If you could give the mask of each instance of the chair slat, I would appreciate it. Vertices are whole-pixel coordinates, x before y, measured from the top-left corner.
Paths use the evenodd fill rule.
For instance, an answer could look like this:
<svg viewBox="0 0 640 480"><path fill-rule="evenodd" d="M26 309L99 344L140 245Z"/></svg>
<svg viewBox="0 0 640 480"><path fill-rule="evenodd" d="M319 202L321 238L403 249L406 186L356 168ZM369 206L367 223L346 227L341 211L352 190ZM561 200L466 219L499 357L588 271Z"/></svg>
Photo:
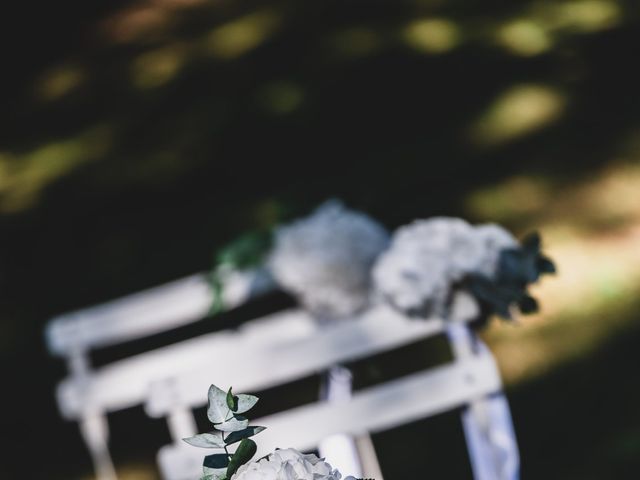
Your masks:
<svg viewBox="0 0 640 480"><path fill-rule="evenodd" d="M363 432L378 432L444 412L463 405L477 398L492 394L501 388L500 378L490 353L483 353L474 359L457 362L417 373L357 392L349 402L337 403L321 402L255 420L254 425L264 425L269 428L259 435L257 458L271 452L278 447L291 447L303 450L314 449L322 439L337 433L359 434ZM178 443L163 447L158 454L158 461L164 476L165 480L184 480L197 477L201 472L203 458L207 451Z"/></svg>
<svg viewBox="0 0 640 480"><path fill-rule="evenodd" d="M49 322L45 334L48 348L54 355L65 356L78 350L83 351L117 344L169 330L200 320L207 315L212 303L212 295L206 274L196 274L173 282L96 306L72 312L56 317ZM264 269L230 273L223 287L223 301L225 308L230 309L243 303L255 296L265 293L273 288L273 282Z"/></svg>
<svg viewBox="0 0 640 480"><path fill-rule="evenodd" d="M172 395L149 394L154 383L173 382L175 388L168 389L162 386L161 391L177 391L182 404L192 407L203 405L207 388L211 382L223 387L233 385L236 391L255 391L281 384L321 371L335 364L366 357L411 343L443 331L444 322L438 319L423 321L410 321L387 307L379 307L369 311L360 318L334 324L330 327L318 330L312 318L300 309L276 314L252 322L237 330L206 335L113 363L94 372L89 379L81 380L71 377L61 383L58 392L60 406L67 418L76 418L87 404L106 412L122 409L147 401L147 413L154 417L166 415L176 400Z"/></svg>

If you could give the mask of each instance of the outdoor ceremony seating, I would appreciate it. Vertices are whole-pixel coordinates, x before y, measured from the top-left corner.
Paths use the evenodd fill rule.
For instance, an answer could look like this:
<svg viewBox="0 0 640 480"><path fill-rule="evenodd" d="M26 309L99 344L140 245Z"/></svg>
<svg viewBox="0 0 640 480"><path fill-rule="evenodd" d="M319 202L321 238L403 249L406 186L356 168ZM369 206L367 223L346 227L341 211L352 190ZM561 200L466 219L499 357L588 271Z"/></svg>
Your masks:
<svg viewBox="0 0 640 480"><path fill-rule="evenodd" d="M206 404L206 388L212 383L250 394L325 371L334 373L333 390L340 389L340 368L336 366L406 346L435 335L447 334L455 360L352 392L347 380L342 394L324 396L316 402L252 420L253 424L269 427L260 437L258 457L284 445L304 450L339 453L345 439L367 439L367 435L461 407L463 424L475 480L517 479L518 453L506 403L502 396L500 376L491 353L465 325L438 318L414 321L385 305L376 305L359 315L320 328L309 313L299 308L291 308L248 321L234 328L208 333L94 368L87 359L93 349L123 343L199 321L207 315L213 298L205 275L196 275L119 300L57 317L48 326L47 339L50 352L68 360L69 375L57 388L58 405L65 418L78 422L100 480L111 480L117 478L108 449L108 414L140 404L151 418L166 418L172 442L159 451L157 461L164 480L198 479L202 468L203 451L185 444L181 439L197 433L193 410ZM226 308L233 308L269 291L274 286L262 270L252 270L231 276L225 286ZM358 459L341 459L361 470L352 474L381 476L370 442L355 442ZM385 408L392 401L394 408Z"/></svg>

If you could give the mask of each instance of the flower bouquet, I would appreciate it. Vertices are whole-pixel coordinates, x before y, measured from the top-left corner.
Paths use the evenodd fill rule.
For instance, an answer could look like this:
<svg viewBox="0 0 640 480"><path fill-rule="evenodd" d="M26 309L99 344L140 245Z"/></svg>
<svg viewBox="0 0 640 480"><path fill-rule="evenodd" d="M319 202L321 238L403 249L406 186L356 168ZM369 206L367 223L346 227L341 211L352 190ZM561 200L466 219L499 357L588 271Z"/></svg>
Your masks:
<svg viewBox="0 0 640 480"><path fill-rule="evenodd" d="M333 201L324 204L309 216L277 228L260 244L263 252L245 257L257 260L270 273L276 287L288 292L316 319L319 328L329 327L336 320L356 319L362 311L388 305L409 318L427 319L436 317L447 322L446 332L451 342L456 358L469 357L474 351L487 349L472 331L484 327L493 316L514 321L519 314L534 313L539 307L527 289L543 275L555 272L554 263L542 253L540 236L536 233L526 236L521 243L508 231L496 224L472 225L460 218L438 217L415 221L399 228L391 234L379 223L365 214L347 209L341 203ZM473 469L478 478L514 478L518 469L518 454L512 430L509 410L504 395L496 394L490 399L475 401L462 412L464 428L472 454ZM294 458L288 454L262 458L267 471ZM488 471L483 457L501 458ZM325 391L330 391L336 386L329 374L325 381ZM281 478L259 475L254 478ZM261 471L260 465L250 471Z"/></svg>
<svg viewBox="0 0 640 480"><path fill-rule="evenodd" d="M324 203L309 216L277 227L272 231L253 237L244 236L219 255L218 273L236 268L243 269L251 266L265 269L271 277L275 287L288 292L322 324L336 320L354 318L359 313L377 304L387 304L413 318L441 317L446 320L463 321L476 328L486 325L492 314L511 321L520 313L527 314L537 311L538 303L528 292L528 286L538 281L541 275L556 272L553 262L541 253L541 240L537 233L530 234L520 242L504 228L494 224L472 225L460 218L438 217L415 221L399 228L392 235L378 222L362 212L350 210L337 200ZM221 297L219 281L214 289L217 303Z"/></svg>

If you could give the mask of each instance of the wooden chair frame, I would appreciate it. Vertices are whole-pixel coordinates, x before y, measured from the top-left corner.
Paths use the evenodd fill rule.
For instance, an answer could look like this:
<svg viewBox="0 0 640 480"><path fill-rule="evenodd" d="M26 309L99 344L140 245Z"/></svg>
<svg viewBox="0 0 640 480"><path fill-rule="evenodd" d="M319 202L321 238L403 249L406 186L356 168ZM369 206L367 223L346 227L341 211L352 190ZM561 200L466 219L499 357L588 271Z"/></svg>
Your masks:
<svg viewBox="0 0 640 480"><path fill-rule="evenodd" d="M270 428L259 435L259 457L283 445L304 450L320 447L323 452L351 451L351 458L341 464L347 474L373 474L382 479L367 435L460 407L475 480L518 479L518 453L508 407L501 390L500 376L490 352L466 326L435 318L424 321L410 320L381 304L357 317L321 329L310 315L301 309L287 310L242 324L236 329L212 333L147 352L93 370L87 361L89 350L143 337L191 323L205 317L212 299L205 275L197 275L96 307L58 317L51 322L46 334L51 353L67 357L70 374L58 387L57 398L63 416L79 423L100 480L116 479L108 448L108 413L141 404L152 418L166 417L173 442L160 450L157 459L165 480L197 479L205 451L184 444L180 439L197 433L192 409L205 405L207 387L211 382L223 387L233 385L236 391L255 392L327 370L339 364L368 357L446 332L456 358L453 362L352 393L348 384L342 395L324 398L318 402L254 421ZM262 269L230 275L224 289L226 306L237 306L274 288L268 276ZM340 383L334 379L331 387L335 392ZM232 357L234 362L220 361Z"/></svg>

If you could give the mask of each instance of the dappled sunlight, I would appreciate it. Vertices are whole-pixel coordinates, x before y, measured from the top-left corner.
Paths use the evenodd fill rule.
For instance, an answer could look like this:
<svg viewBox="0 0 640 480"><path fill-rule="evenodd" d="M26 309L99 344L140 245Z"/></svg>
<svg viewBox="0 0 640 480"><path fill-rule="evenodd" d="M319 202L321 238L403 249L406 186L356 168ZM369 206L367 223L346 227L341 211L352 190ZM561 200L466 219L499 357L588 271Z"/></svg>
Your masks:
<svg viewBox="0 0 640 480"><path fill-rule="evenodd" d="M404 40L409 46L418 51L429 54L440 54L451 50L457 46L461 40L461 33L457 25L452 20L441 18L428 18L411 22L403 29L402 34Z"/></svg>
<svg viewBox="0 0 640 480"><path fill-rule="evenodd" d="M101 29L106 38L115 43L147 42L165 34L176 25L180 11L206 5L210 0L148 0L136 2L112 15L103 21Z"/></svg>
<svg viewBox="0 0 640 480"><path fill-rule="evenodd" d="M588 197L590 201L588 206L589 210L598 209L600 216L608 215L625 216L634 219L640 219L640 176L640 164L618 164L601 171L596 182L587 183L584 188L584 195Z"/></svg>
<svg viewBox="0 0 640 480"><path fill-rule="evenodd" d="M640 165L636 163L624 163L620 162L606 166L585 180L574 182L568 187L558 180L554 180L543 176L516 176L505 180L499 184L488 188L481 188L470 194L466 200L466 207L472 215L506 223L541 222L548 226L553 225L559 228L577 230L581 229L606 231L631 224L640 220L640 197L637 193L640 189Z"/></svg>
<svg viewBox="0 0 640 480"><path fill-rule="evenodd" d="M466 209L476 217L485 218L490 218L497 222L514 222L523 217L540 212L547 206L552 194L549 180L542 177L524 176L516 176L505 181L498 186L478 189L466 197Z"/></svg>
<svg viewBox="0 0 640 480"><path fill-rule="evenodd" d="M133 61L131 69L132 81L139 88L145 89L161 86L171 81L178 74L189 58L190 51L188 45L174 44L144 53Z"/></svg>
<svg viewBox="0 0 640 480"><path fill-rule="evenodd" d="M517 19L507 23L500 28L497 33L497 39L500 45L501 45L514 54L527 57L537 55L548 51L553 45L552 39L547 31L539 24L529 19Z"/></svg>
<svg viewBox="0 0 640 480"><path fill-rule="evenodd" d="M535 13L541 20L545 21L550 28L578 33L588 33L610 28L618 24L622 18L622 9L614 0L574 0L561 2L547 2L536 6Z"/></svg>
<svg viewBox="0 0 640 480"><path fill-rule="evenodd" d="M35 202L42 191L51 183L69 173L80 165L95 159L104 154L109 147L111 140L110 131L104 127L96 127L74 138L50 143L41 146L30 152L19 154L0 153L0 213L16 212L28 208Z"/></svg>
<svg viewBox="0 0 640 480"><path fill-rule="evenodd" d="M214 28L196 40L180 42L175 41L159 48L142 53L131 62L131 78L134 85L141 89L148 89L162 86L174 80L188 63L195 58L212 56L224 60L229 60L240 57L261 45L280 25L280 17L274 12L270 10L263 10L242 17ZM275 105L275 110L293 110L299 101L299 93L292 94L290 88L288 93L280 89L280 94L270 95L277 98L269 103Z"/></svg>
<svg viewBox="0 0 640 480"><path fill-rule="evenodd" d="M128 0L121 2L80 2L60 7L51 3L42 13L21 4L19 17L9 14L11 53L5 64L10 87L4 89L7 124L0 132L0 211L4 254L0 259L0 350L14 367L6 383L8 410L42 412L23 416L24 429L8 423L17 446L27 445L42 431L54 431L60 448L43 449L29 473L56 480L89 479L90 457L74 424L64 422L55 406L53 385L63 378L64 363L46 357L42 333L48 318L211 268L216 259L236 256L246 264L272 260L264 245L276 225L301 216L329 197L339 197L348 205L367 212L391 231L418 218L459 215L473 223L496 222L520 237L537 230L558 271L530 289L542 311L508 322L495 319L480 333L500 364L521 445L523 478L544 478L547 470L562 478L627 478L615 473L640 464L640 442L610 476L599 474L612 466L593 455L632 434L638 440L640 387L630 380L640 333L640 121L637 87L640 77L632 67L640 38L640 14L631 0L543 0L480 2L441 0L406 0L398 2L235 2L231 0ZM276 291L218 316L198 314L200 321L136 341L96 349L87 358L100 374L110 362L153 355L163 347L202 338L211 332L295 306L295 297ZM110 441L119 479L159 480L156 450L170 441L166 424L136 407L113 415ZM434 478L446 478L455 460L449 440L464 441L456 411L446 415L452 424L395 432L413 446L428 436L444 451L430 451ZM375 360L374 369L354 369L359 390L415 356L434 362L447 361L446 337L431 344L415 343L406 361L402 351ZM9 478L20 478L34 449L19 449L7 459ZM270 278L262 270L230 293L262 289ZM383 467L402 457L375 445ZM315 399L323 376L313 375L306 387ZM251 248L221 249L238 235ZM213 295L225 292L214 271ZM303 400L297 384L289 401ZM608 415L588 417L593 406Z"/></svg>
<svg viewBox="0 0 640 480"><path fill-rule="evenodd" d="M211 1L209 0L148 0L153 4L161 6L167 8L176 9L180 9L194 7L202 5Z"/></svg>
<svg viewBox="0 0 640 480"><path fill-rule="evenodd" d="M201 42L204 52L216 58L228 60L237 58L258 47L272 35L280 25L282 20L279 14L272 10L262 10L239 18L215 28L205 35Z"/></svg>
<svg viewBox="0 0 640 480"><path fill-rule="evenodd" d="M541 313L531 317L524 317L518 326L496 324L486 333L492 348L496 353L506 380L513 383L539 376L568 361L586 356L609 339L637 323L634 312L638 305L637 296L640 291L640 198L640 164L611 164L588 179L567 185L554 185L536 178L527 183L526 177L517 177L502 183L492 194L488 189L471 201L474 213L484 219L513 222L519 215L534 214L521 228L541 230L545 241L545 250L556 261L559 273L556 277L548 278L533 290L543 306ZM512 211L507 211L506 195L510 195ZM496 209L490 209L492 198ZM530 202L539 195L539 200Z"/></svg>
<svg viewBox="0 0 640 480"><path fill-rule="evenodd" d="M637 246L640 242L640 224L634 228L616 237L595 239L577 235L572 237L565 232L558 232L564 239L558 241L553 233L543 229L548 241L548 252L557 262L560 275L548 280L534 291L544 307L542 313L532 317L523 318L521 324L515 327L508 325L495 325L488 333L488 338L507 382L517 382L539 376L569 361L587 356L609 339L635 324L638 318L631 314L639 304L634 300L640 290L640 252Z"/></svg>
<svg viewBox="0 0 640 480"><path fill-rule="evenodd" d="M571 216L567 223L582 227L602 230L606 229L610 230L640 221L640 166L636 164L617 164L600 171L597 178L591 182L586 182L577 187L574 195L567 197L565 201L560 201L558 207L552 210L553 218L556 222L561 222L564 216ZM581 212L580 216L575 215L575 212Z"/></svg>
<svg viewBox="0 0 640 480"><path fill-rule="evenodd" d="M82 85L86 78L86 73L79 65L67 64L55 68L47 72L36 81L35 88L35 94L38 99L45 101L55 101L75 90Z"/></svg>
<svg viewBox="0 0 640 480"><path fill-rule="evenodd" d="M118 480L160 480L155 470L154 466L142 464L127 464L118 469L117 473L118 475ZM83 477L83 480L95 480L95 477L91 476Z"/></svg>
<svg viewBox="0 0 640 480"><path fill-rule="evenodd" d="M550 124L558 119L565 109L566 105L565 95L551 86L530 84L532 85L517 85L502 93L490 106L487 110L473 125L470 132L471 138L477 145L497 145L513 140L535 131Z"/></svg>
<svg viewBox="0 0 640 480"><path fill-rule="evenodd" d="M269 83L259 91L259 101L266 109L275 114L286 114L291 113L299 108L304 98L304 93L301 87L295 83L286 81Z"/></svg>
<svg viewBox="0 0 640 480"><path fill-rule="evenodd" d="M525 8L518 17L510 19L495 29L494 41L510 53L518 56L529 57L545 53L557 47L558 41L563 38L574 35L594 33L615 27L623 21L623 12L619 4L612 0L568 0L563 2L549 1L541 1L535 2Z"/></svg>
<svg viewBox="0 0 640 480"><path fill-rule="evenodd" d="M379 34L375 30L365 27L352 27L337 32L329 36L328 42L332 49L340 55L348 58L368 55L378 50L382 46L383 42Z"/></svg>
<svg viewBox="0 0 640 480"><path fill-rule="evenodd" d="M142 40L147 41L163 33L174 25L174 20L171 15L171 11L151 4L135 4L135 5L116 14L104 21L102 27L102 31L107 38L115 43L128 43Z"/></svg>

